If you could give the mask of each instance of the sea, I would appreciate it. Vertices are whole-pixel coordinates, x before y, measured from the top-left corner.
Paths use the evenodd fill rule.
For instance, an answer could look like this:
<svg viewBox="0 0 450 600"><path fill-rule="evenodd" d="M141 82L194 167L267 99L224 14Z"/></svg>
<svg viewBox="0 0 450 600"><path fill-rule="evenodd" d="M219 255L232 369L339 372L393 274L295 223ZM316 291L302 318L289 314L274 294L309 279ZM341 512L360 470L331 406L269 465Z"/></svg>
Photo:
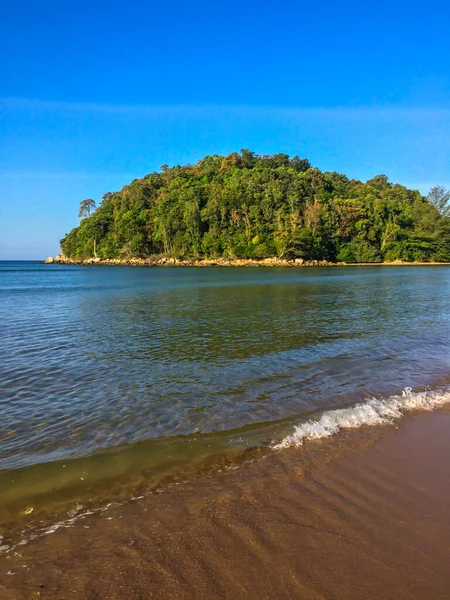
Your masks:
<svg viewBox="0 0 450 600"><path fill-rule="evenodd" d="M289 447L301 452L304 443L339 434L341 430L395 422L411 411L434 409L450 401L450 267L446 265L269 268L65 266L28 261L6 261L0 263L0 549L6 552L29 540L85 510L96 511L112 502L126 502L141 494L218 469L233 468L260 453L280 452Z"/></svg>

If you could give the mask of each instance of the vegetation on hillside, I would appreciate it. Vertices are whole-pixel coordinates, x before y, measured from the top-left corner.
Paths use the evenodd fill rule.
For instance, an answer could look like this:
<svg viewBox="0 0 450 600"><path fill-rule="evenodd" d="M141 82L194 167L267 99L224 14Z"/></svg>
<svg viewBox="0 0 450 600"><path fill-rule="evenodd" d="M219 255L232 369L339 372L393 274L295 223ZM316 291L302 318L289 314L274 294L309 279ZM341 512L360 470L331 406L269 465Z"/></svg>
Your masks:
<svg viewBox="0 0 450 600"><path fill-rule="evenodd" d="M61 240L62 252L70 258L86 258L96 255L101 258L140 257L162 254L183 258L220 257L261 259L269 257L294 258L350 262L374 262L395 260L450 261L450 220L448 206L448 194L444 187L435 188L428 198L401 185L390 183L385 175L379 175L364 183L335 172L324 172L312 167L307 160L282 154L260 156L247 150L225 156L209 155L194 165L167 167L136 180L118 192L105 194L99 206L90 199L82 203L80 215L84 217L78 226Z"/></svg>

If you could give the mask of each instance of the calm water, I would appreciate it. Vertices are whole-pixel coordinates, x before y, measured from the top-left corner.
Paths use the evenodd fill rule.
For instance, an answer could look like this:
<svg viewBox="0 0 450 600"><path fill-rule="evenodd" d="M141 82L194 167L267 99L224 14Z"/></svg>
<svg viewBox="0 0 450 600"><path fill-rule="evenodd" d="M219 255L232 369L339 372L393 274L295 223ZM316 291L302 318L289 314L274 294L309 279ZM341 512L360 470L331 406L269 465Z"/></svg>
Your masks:
<svg viewBox="0 0 450 600"><path fill-rule="evenodd" d="M175 463L212 452L218 453L268 442L273 427L334 408L349 405L372 396L379 397L400 392L403 388L444 385L450 376L450 268L446 266L293 269L69 267L23 262L0 262L0 505L7 506L38 502L55 490L74 495L73 488L106 476L119 481L139 462L141 478Z"/></svg>

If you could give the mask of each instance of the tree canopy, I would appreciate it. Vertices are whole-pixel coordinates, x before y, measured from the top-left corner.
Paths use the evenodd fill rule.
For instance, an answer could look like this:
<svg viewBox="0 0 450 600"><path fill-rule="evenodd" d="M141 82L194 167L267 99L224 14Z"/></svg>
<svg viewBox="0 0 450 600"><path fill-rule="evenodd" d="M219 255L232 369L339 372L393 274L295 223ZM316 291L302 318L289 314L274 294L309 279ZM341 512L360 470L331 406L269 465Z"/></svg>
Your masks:
<svg viewBox="0 0 450 600"><path fill-rule="evenodd" d="M94 200L92 199L86 199L80 202L80 207L78 217L80 218L84 218L90 216L91 212L93 212L96 208L96 204Z"/></svg>
<svg viewBox="0 0 450 600"><path fill-rule="evenodd" d="M160 171L135 180L118 192L105 194L99 206L90 214L96 205L90 204L81 223L61 240L62 251L70 258L87 258L94 255L95 239L97 255L101 258L140 257L162 254L183 258L266 258L271 257L350 262L377 262L391 260L450 261L450 220L448 211L442 203L442 188L439 197L441 204L435 202L434 192L427 199L418 192L390 182L385 175L378 175L364 183L335 172L324 172L312 167L306 159L281 153L270 155L259 155L245 149L225 156L210 155L193 165L169 167L165 164Z"/></svg>
<svg viewBox="0 0 450 600"><path fill-rule="evenodd" d="M443 186L438 185L431 188L428 195L428 199L435 207L441 215L448 217L450 216L450 192Z"/></svg>

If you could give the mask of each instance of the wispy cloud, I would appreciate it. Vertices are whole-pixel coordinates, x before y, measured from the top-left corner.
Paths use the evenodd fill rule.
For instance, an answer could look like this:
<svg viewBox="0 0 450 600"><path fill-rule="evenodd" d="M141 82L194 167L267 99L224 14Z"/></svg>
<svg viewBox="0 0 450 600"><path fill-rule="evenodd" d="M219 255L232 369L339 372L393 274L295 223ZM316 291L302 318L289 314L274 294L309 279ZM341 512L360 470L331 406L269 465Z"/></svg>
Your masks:
<svg viewBox="0 0 450 600"><path fill-rule="evenodd" d="M398 105L376 105L366 106L304 107L233 105L215 105L211 104L197 105L133 105L61 102L27 98L0 98L0 109L11 111L60 111L76 113L96 113L138 116L145 116L150 118L183 116L194 118L211 117L215 115L225 114L239 116L252 116L293 119L306 118L320 118L343 119L368 118L374 119L393 118L404 118L408 119L423 118L450 118L450 107L425 107Z"/></svg>
<svg viewBox="0 0 450 600"><path fill-rule="evenodd" d="M430 188L436 185L442 185L450 190L450 183L445 183L433 181L428 182L417 182L413 183L407 182L402 184L408 189L419 190L421 193L426 195L429 192Z"/></svg>
<svg viewBox="0 0 450 600"><path fill-rule="evenodd" d="M0 172L0 180L21 179L21 180L38 179L52 180L63 179L76 179L74 180L85 179L89 180L96 179L103 179L112 177L131 180L137 174L129 172L95 172L91 173L71 172L41 172L37 171L33 172L27 171L13 171L11 172Z"/></svg>
<svg viewBox="0 0 450 600"><path fill-rule="evenodd" d="M124 182L128 182L135 178L143 177L143 174L139 174L127 172L99 172L95 173L65 172L29 172L18 171L14 172L0 172L0 181L17 180L21 181L28 180L62 180L87 180L89 181L98 180L102 181L110 179L113 177ZM450 182L433 181L425 182L400 182L408 189L418 190L423 194L427 194L431 187L435 185L442 185L450 190Z"/></svg>

